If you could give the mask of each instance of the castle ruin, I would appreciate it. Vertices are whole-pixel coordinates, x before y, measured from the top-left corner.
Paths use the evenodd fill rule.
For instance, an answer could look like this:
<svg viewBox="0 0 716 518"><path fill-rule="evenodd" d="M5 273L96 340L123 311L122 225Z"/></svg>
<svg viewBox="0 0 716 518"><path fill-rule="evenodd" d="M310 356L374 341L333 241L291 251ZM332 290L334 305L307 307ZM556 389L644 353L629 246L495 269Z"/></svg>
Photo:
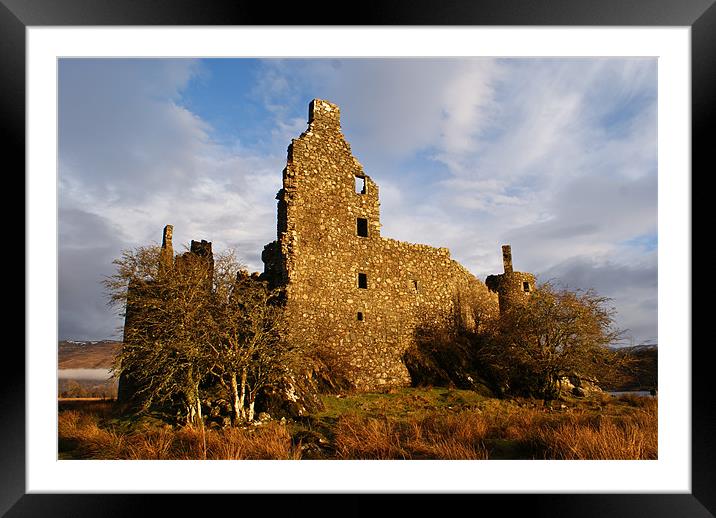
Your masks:
<svg viewBox="0 0 716 518"><path fill-rule="evenodd" d="M277 194L278 208L277 240L265 246L262 256L265 267L262 276L273 287L281 287L285 292L285 308L289 326L289 339L325 348L346 366L348 377L358 390L410 385L410 377L403 360L404 353L414 342L418 326L436 325L458 318L468 327L476 325L468 308L476 302L497 312L499 307L529 295L534 288L534 276L512 271L510 246L503 247L505 274L491 277L487 285L450 257L449 249L398 241L381 235L379 192L377 184L365 173L341 131L339 106L323 100L315 99L309 104L308 129L290 143L282 188Z"/></svg>
<svg viewBox="0 0 716 518"><path fill-rule="evenodd" d="M449 249L398 241L381 235L379 189L353 155L340 127L340 111L337 105L315 98L309 105L308 128L289 145L282 189L278 193L277 240L265 246L262 255L264 272L256 278L281 291L288 328L286 339L324 352L343 370L342 374L359 392L410 385L411 378L403 359L407 350L415 344L418 329L457 324L469 329L479 325L472 310L478 306L485 312L495 314L509 305L526 301L535 288L535 278L532 274L513 271L510 245L502 246L504 274L488 276L484 284L450 256ZM208 261L213 272L213 255L210 241L191 241L190 251L175 257L172 242L173 226L167 225L164 230L158 271L167 271L196 260ZM135 388L130 377L124 372L120 378L119 400L129 400ZM128 327L136 311L133 290L130 286L125 319L125 342Z"/></svg>

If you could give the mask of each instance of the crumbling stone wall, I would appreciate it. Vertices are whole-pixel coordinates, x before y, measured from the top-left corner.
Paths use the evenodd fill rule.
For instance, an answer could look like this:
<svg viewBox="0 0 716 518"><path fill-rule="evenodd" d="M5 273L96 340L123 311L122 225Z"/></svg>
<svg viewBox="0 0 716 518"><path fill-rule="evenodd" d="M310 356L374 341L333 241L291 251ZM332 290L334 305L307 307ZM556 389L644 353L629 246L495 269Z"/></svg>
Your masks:
<svg viewBox="0 0 716 518"><path fill-rule="evenodd" d="M287 163L283 173L283 187L278 194L278 240L266 246L262 255L265 265L263 277L272 285L284 287L290 339L329 351L345 369L346 374L359 390L410 384L410 378L402 359L405 350L414 343L416 327L420 325L438 325L457 316L469 327L473 324L467 301L478 301L497 309L497 296L467 270L451 258L447 249L403 242L381 236L379 189L354 156L340 129L340 112L337 106L321 99L310 103L308 129L289 145Z"/></svg>

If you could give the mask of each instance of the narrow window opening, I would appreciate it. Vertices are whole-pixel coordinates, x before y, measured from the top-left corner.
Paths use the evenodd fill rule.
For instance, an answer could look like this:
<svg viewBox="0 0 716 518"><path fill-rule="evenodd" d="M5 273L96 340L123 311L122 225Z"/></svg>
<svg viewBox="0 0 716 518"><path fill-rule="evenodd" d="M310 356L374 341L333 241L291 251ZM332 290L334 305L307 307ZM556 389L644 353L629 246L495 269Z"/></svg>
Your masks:
<svg viewBox="0 0 716 518"><path fill-rule="evenodd" d="M362 312L358 312L357 315L357 320L359 321L363 321L364 319L363 313Z"/></svg>
<svg viewBox="0 0 716 518"><path fill-rule="evenodd" d="M355 192L359 194L365 194L366 192L366 181L365 177L356 176L355 179Z"/></svg>
<svg viewBox="0 0 716 518"><path fill-rule="evenodd" d="M368 220L365 218L357 218L357 235L360 237L368 237Z"/></svg>
<svg viewBox="0 0 716 518"><path fill-rule="evenodd" d="M367 289L367 274L363 273L359 273L358 276L358 288L365 289Z"/></svg>
<svg viewBox="0 0 716 518"><path fill-rule="evenodd" d="M413 280L412 282L415 293L419 291L419 284L417 280Z"/></svg>
<svg viewBox="0 0 716 518"><path fill-rule="evenodd" d="M529 282L525 281L523 283L523 291L525 292L529 292L530 290Z"/></svg>

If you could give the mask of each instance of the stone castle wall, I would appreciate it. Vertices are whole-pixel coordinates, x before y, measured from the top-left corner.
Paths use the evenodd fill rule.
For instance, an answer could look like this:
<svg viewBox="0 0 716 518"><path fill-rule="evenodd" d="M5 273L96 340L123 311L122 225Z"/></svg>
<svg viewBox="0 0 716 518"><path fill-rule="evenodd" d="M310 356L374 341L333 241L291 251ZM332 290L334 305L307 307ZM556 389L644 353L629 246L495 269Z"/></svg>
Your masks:
<svg viewBox="0 0 716 518"><path fill-rule="evenodd" d="M283 187L278 194L278 240L264 248L265 276L273 286L285 286L287 315L290 325L289 338L328 349L345 366L349 377L359 390L367 390L394 385L408 385L411 379L401 357L414 342L417 326L437 325L459 314L467 326L472 324L467 302L478 299L497 310L497 295L452 258L447 249L402 242L380 236L379 187L364 172L340 130L340 113L338 107L325 101L314 100L309 107L309 128L289 146L287 164L283 174Z"/></svg>

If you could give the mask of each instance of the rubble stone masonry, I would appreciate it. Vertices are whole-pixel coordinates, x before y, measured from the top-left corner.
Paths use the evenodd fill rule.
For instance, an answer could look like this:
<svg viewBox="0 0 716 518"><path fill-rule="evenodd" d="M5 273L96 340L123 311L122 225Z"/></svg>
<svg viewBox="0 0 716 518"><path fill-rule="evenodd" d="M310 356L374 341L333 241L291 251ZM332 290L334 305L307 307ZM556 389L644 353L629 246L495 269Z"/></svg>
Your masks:
<svg viewBox="0 0 716 518"><path fill-rule="evenodd" d="M437 325L458 315L468 326L474 324L467 306L477 299L497 310L498 295L450 257L449 249L403 242L381 236L379 189L354 156L340 129L340 113L337 105L317 99L310 102L308 129L290 144L283 176L283 187L278 194L278 240L265 246L262 258L265 264L263 277L274 287L284 287L290 339L325 348L338 358L358 390L409 385L410 378L402 359L406 349L415 343L415 331L420 326Z"/></svg>

